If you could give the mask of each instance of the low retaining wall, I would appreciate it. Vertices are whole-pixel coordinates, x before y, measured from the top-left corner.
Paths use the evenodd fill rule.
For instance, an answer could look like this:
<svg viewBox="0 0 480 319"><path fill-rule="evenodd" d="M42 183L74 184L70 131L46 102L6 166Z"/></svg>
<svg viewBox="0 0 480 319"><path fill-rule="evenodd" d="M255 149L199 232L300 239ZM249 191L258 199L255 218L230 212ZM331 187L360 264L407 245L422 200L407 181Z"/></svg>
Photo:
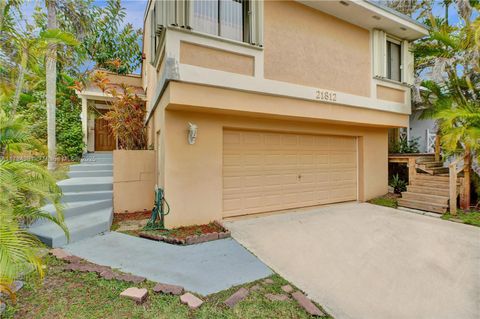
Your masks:
<svg viewBox="0 0 480 319"><path fill-rule="evenodd" d="M113 153L113 204L115 213L134 212L152 209L154 202L155 172L155 152L152 150L115 150Z"/></svg>

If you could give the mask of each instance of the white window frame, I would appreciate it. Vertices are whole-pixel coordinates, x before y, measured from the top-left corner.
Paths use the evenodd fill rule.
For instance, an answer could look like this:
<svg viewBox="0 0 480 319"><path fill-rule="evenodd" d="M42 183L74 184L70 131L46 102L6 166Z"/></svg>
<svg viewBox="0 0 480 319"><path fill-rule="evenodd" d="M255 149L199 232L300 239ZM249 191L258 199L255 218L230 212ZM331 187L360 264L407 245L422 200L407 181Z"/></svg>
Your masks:
<svg viewBox="0 0 480 319"><path fill-rule="evenodd" d="M414 78L414 65L413 54L409 51L410 47L410 42L390 35L381 30L376 29L372 31L372 54L373 76L374 78L395 83L405 83L413 86ZM392 80L387 77L388 72L387 67L387 41L400 45L401 54L400 57L400 81Z"/></svg>

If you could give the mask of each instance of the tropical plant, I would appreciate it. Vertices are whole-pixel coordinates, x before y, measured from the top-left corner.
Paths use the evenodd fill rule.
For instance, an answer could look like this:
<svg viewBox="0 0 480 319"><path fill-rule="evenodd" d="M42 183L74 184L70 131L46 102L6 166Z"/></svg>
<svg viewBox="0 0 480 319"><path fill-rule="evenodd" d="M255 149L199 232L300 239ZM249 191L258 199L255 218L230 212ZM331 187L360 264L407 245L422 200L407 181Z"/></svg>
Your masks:
<svg viewBox="0 0 480 319"><path fill-rule="evenodd" d="M428 37L417 42L414 46L415 61L417 74L422 81L416 91L416 103L421 106L422 113L421 118L432 118L437 120L440 130L442 149L448 155L462 153L466 148L480 156L480 18L478 12L480 5L477 1L458 1L457 8L460 22L454 26L449 23L447 13L445 18L431 16L427 23L430 31ZM445 1L447 10L451 1Z"/></svg>
<svg viewBox="0 0 480 319"><path fill-rule="evenodd" d="M118 149L137 150L142 150L147 148L147 141L145 123L146 110L144 101L136 94L134 88L124 85L118 87L110 83L106 73L101 71L94 71L91 76L91 82L97 85L103 92L112 96L111 109L101 117L108 121L107 122L118 144Z"/></svg>
<svg viewBox="0 0 480 319"><path fill-rule="evenodd" d="M96 67L106 69L121 74L131 73L139 67L142 61L141 37L142 33L142 29L134 29L131 23L124 24L124 20L126 15L126 10L121 5L121 0L108 0L105 8L98 8L94 11L95 17L95 22L91 27L91 32L88 33L83 41L83 46L87 53L90 59L96 63ZM120 65L111 64L112 61L121 61Z"/></svg>
<svg viewBox="0 0 480 319"><path fill-rule="evenodd" d="M393 175L392 180L391 180L389 185L394 189L394 193L399 194L407 190L406 185L407 187L407 182L401 179L398 174L394 174L396 175Z"/></svg>
<svg viewBox="0 0 480 319"><path fill-rule="evenodd" d="M410 139L410 140L405 136L400 136L398 141L394 142L391 146L391 153L397 153L401 154L406 153L419 153L419 144L418 142L419 138Z"/></svg>
<svg viewBox="0 0 480 319"><path fill-rule="evenodd" d="M0 161L0 291L8 294L14 299L14 295L10 288L13 281L23 276L43 276L42 260L38 250L43 246L40 241L26 230L26 226L36 219L45 219L55 223L68 235L68 231L64 223L62 207L60 203L61 192L52 176L41 164L25 161L14 161L3 158ZM15 150L21 152L27 147L35 147L29 144L28 134L25 130L20 118L9 118L2 109L0 116L0 131L2 150ZM40 208L48 202L52 203L56 210L55 216Z"/></svg>

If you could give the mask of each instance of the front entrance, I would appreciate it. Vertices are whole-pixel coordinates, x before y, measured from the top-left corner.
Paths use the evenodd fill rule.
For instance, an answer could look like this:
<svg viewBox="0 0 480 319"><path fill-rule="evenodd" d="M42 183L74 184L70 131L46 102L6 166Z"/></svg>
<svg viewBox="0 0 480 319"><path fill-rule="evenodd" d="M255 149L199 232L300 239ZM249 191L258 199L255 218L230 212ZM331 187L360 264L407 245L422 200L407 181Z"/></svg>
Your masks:
<svg viewBox="0 0 480 319"><path fill-rule="evenodd" d="M325 204L353 200L357 200L357 149L355 137L345 136L313 135L251 131L244 131L224 130L223 175L223 217L227 217Z"/></svg>
<svg viewBox="0 0 480 319"><path fill-rule="evenodd" d="M115 140L113 134L110 130L108 126L108 122L101 118L97 117L95 120L95 151L113 151L115 148Z"/></svg>

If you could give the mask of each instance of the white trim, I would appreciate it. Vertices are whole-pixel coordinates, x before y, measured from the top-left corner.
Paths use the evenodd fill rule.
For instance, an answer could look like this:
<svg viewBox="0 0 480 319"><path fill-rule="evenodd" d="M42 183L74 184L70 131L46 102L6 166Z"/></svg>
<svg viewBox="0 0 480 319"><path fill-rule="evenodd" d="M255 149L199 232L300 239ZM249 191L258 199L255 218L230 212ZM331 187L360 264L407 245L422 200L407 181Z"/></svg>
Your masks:
<svg viewBox="0 0 480 319"><path fill-rule="evenodd" d="M316 99L316 91L322 88L304 86L290 83L265 79L209 69L183 64L179 64L180 81L185 82L227 88L237 90L281 96L289 97L312 101L320 103L335 104L365 108L404 114L410 114L410 105L398 103L378 100L375 98L360 96L336 91L337 101L332 101L324 102Z"/></svg>

